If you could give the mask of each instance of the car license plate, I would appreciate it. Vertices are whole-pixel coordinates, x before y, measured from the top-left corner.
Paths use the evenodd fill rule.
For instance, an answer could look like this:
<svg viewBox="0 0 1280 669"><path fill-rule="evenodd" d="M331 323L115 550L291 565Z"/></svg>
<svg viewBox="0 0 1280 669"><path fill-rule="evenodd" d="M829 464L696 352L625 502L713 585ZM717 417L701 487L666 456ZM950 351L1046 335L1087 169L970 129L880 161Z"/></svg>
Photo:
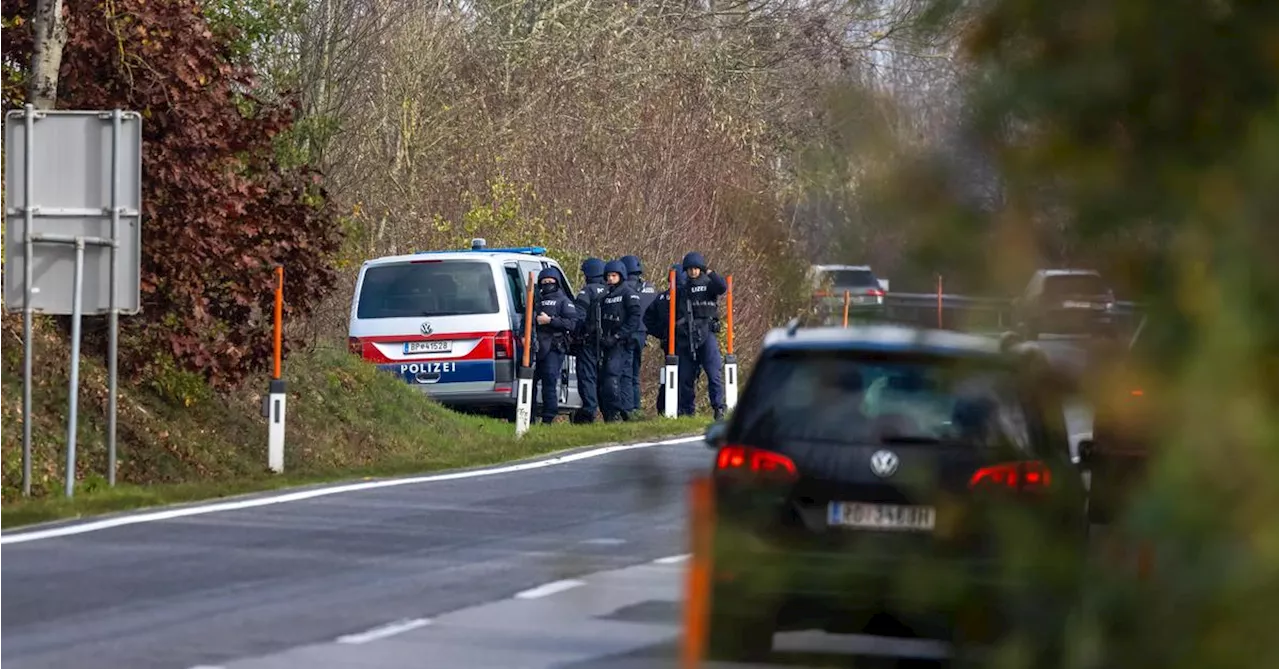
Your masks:
<svg viewBox="0 0 1280 669"><path fill-rule="evenodd" d="M871 504L848 502L830 502L828 510L828 525L834 526L881 530L914 531L930 531L935 527L935 507L882 504Z"/></svg>
<svg viewBox="0 0 1280 669"><path fill-rule="evenodd" d="M447 353L451 352L451 341L443 340L431 340L427 341L406 342L404 350L405 354L426 353Z"/></svg>
<svg viewBox="0 0 1280 669"><path fill-rule="evenodd" d="M1063 301L1063 308L1068 309L1091 309L1095 307L1095 304L1091 302L1081 301Z"/></svg>

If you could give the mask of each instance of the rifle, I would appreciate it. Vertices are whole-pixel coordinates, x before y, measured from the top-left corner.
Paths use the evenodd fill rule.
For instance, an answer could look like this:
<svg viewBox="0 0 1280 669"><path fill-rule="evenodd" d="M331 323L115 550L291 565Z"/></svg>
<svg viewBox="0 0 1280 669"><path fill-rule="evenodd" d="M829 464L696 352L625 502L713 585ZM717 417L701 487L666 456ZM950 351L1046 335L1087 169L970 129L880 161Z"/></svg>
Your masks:
<svg viewBox="0 0 1280 669"><path fill-rule="evenodd" d="M604 291L596 291L592 298L591 307L591 316L593 320L593 334L595 358L598 364L601 354L602 320L601 315L600 301Z"/></svg>
<svg viewBox="0 0 1280 669"><path fill-rule="evenodd" d="M697 352L697 345L695 341L695 332L694 316L692 306L692 300L686 296L685 303L687 314L686 322L688 333L690 349L694 362L697 362L698 357Z"/></svg>

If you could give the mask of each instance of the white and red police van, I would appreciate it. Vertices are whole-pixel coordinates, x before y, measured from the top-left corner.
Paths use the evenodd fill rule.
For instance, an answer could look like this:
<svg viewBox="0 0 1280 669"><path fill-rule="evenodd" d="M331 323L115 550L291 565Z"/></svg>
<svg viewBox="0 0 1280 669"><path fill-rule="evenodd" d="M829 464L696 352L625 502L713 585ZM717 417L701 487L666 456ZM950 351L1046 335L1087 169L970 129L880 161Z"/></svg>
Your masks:
<svg viewBox="0 0 1280 669"><path fill-rule="evenodd" d="M576 294L560 266L542 247L486 248L484 239L474 239L470 250L425 252L378 258L362 263L351 304L348 345L351 352L412 384L447 406L497 410L513 416L516 402L516 369L520 361L526 291L530 271L535 276L546 267L554 268L570 299ZM566 356L559 389L561 411L581 408L573 356Z"/></svg>

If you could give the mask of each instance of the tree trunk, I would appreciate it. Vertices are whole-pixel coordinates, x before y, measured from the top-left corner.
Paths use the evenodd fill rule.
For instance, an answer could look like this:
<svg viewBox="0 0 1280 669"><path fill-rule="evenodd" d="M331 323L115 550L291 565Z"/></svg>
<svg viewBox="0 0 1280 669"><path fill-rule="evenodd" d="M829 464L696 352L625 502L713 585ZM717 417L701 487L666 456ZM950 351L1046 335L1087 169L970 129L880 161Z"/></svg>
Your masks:
<svg viewBox="0 0 1280 669"><path fill-rule="evenodd" d="M52 109L56 108L59 75L63 51L67 38L66 23L63 14L63 0L37 0L33 23L33 48L30 67L31 71L28 92L28 102L38 109Z"/></svg>

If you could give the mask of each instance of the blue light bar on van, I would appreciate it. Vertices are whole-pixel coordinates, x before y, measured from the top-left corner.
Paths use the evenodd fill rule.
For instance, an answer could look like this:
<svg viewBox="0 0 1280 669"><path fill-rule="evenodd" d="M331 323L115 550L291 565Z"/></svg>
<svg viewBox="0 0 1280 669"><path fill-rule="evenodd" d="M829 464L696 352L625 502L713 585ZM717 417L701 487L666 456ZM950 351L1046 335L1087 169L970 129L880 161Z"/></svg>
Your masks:
<svg viewBox="0 0 1280 669"><path fill-rule="evenodd" d="M535 255L546 255L547 251L545 247L530 246L530 247L489 248L450 250L440 250L420 251L416 254L453 253L469 252L488 253L509 253Z"/></svg>

